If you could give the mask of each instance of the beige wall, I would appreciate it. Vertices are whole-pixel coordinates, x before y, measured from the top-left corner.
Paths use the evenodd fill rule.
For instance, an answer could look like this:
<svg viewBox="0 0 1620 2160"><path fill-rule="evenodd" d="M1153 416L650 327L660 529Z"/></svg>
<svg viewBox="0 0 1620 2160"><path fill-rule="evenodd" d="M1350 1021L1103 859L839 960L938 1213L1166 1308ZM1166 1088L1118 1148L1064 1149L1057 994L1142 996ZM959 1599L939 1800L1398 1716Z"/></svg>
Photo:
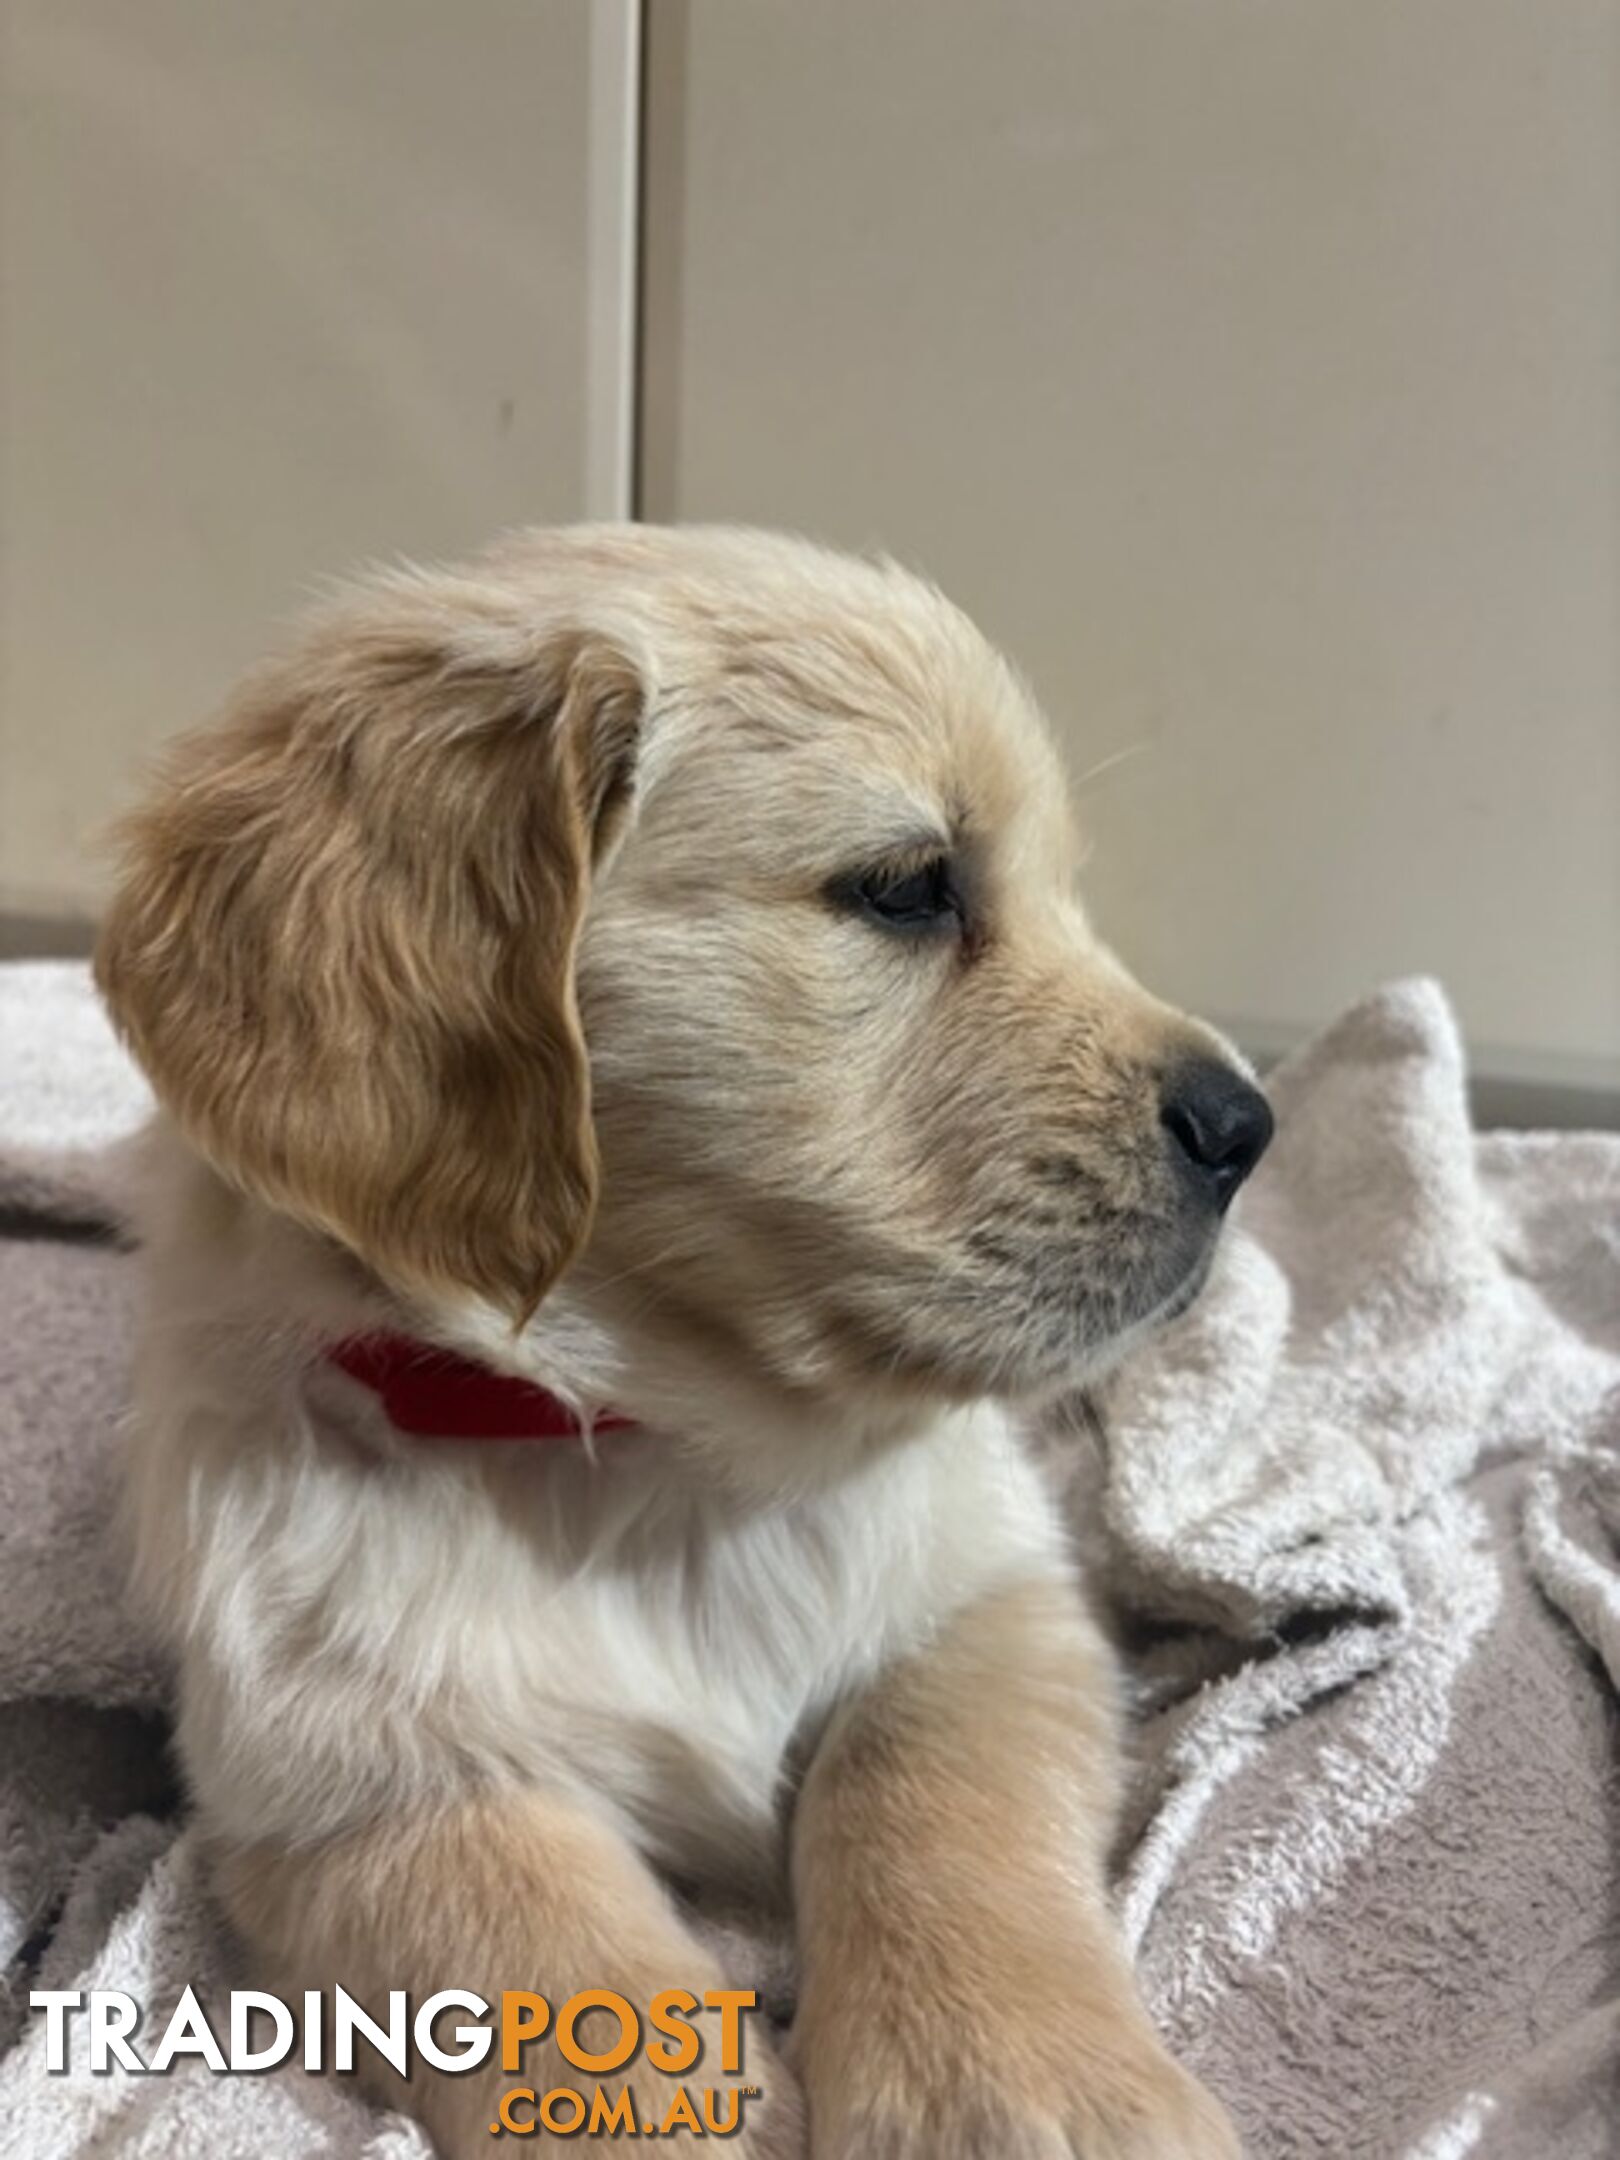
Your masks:
<svg viewBox="0 0 1620 2160"><path fill-rule="evenodd" d="M1620 0L701 0L652 0L642 477L648 515L748 517L896 550L936 573L1033 674L1082 779L1098 916L1146 976L1266 1044L1293 1036L1381 977L1426 967L1451 985L1488 1071L1620 1087ZM316 580L364 555L456 550L507 522L594 510L620 451L600 358L629 262L600 277L599 197L626 213L630 0L0 0L0 918L89 911L99 886L90 843L159 739L204 715Z"/></svg>
<svg viewBox="0 0 1620 2160"><path fill-rule="evenodd" d="M655 1L652 13L645 506L652 516L753 518L892 549L932 570L1026 665L1065 736L1096 843L1091 885L1102 923L1150 979L1268 1040L1296 1033L1384 976L1429 968L1451 985L1488 1069L1602 1083L1620 1080L1620 6L1602 0L1040 0Z"/></svg>
<svg viewBox="0 0 1620 2160"><path fill-rule="evenodd" d="M586 426L586 0L4 0L0 284L0 910L51 917L91 906L97 886L89 838L124 798L142 755L173 728L201 719L317 580L367 555L461 549L509 522L580 515Z"/></svg>

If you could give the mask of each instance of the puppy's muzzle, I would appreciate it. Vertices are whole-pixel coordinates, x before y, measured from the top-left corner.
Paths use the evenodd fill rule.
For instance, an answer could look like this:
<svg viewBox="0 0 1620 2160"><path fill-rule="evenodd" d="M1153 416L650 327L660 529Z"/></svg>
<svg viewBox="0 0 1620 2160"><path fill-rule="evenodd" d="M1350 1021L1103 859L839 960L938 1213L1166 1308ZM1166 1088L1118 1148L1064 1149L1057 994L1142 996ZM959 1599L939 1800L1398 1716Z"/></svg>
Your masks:
<svg viewBox="0 0 1620 2160"><path fill-rule="evenodd" d="M1180 1170L1189 1182L1223 1212L1265 1152L1274 1131L1273 1115L1265 1096L1232 1067L1211 1058L1180 1068L1165 1085L1160 1118Z"/></svg>

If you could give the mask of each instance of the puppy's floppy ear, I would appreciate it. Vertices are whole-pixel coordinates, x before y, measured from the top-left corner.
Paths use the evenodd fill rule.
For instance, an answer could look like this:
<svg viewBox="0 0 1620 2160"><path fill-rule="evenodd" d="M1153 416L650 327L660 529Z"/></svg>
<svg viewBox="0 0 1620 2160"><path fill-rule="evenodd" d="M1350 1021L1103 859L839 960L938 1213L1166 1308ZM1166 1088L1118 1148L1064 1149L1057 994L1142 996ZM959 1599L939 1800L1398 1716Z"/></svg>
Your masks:
<svg viewBox="0 0 1620 2160"><path fill-rule="evenodd" d="M222 729L189 740L155 799L126 825L126 872L100 939L96 974L113 1015L186 1135L234 1183L337 1238L402 1292L474 1293L522 1321L584 1244L595 1204L597 1161L572 967L593 865L629 801L646 685L619 645L588 630L535 629L502 591L478 580L406 574L335 612L298 653L251 685Z"/></svg>

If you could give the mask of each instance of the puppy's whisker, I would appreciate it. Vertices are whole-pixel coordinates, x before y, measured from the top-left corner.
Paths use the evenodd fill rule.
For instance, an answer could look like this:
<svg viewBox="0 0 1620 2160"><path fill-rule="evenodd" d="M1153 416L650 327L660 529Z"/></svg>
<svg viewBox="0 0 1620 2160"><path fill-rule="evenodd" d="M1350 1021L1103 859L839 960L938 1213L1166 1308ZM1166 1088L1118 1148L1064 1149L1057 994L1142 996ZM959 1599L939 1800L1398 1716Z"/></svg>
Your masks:
<svg viewBox="0 0 1620 2160"><path fill-rule="evenodd" d="M643 1275L666 1267L684 1256L691 1257L691 1248L688 1241L680 1240L628 1264L609 1275L591 1277L592 1290L605 1292Z"/></svg>
<svg viewBox="0 0 1620 2160"><path fill-rule="evenodd" d="M1148 753L1158 746L1149 739L1144 739L1124 746L1102 757L1071 782L1071 792L1077 796L1110 772L1133 759Z"/></svg>

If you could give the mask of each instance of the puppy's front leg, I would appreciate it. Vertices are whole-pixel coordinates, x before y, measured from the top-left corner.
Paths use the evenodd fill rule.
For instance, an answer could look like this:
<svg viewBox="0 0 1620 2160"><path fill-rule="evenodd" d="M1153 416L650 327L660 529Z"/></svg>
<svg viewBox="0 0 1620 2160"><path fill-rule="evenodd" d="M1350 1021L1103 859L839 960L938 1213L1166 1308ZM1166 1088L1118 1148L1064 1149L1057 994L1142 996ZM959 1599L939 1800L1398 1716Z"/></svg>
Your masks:
<svg viewBox="0 0 1620 2160"><path fill-rule="evenodd" d="M408 1989L413 2009L441 1987L468 1988L494 2003L507 1988L541 1993L553 2009L585 1990L611 1990L625 1997L644 2022L654 1994L681 1987L698 1996L725 1985L708 1952L686 1931L650 1871L626 1843L556 1794L494 1791L420 1819L391 1820L303 1850L261 1845L216 1847L215 1884L249 1948L246 1979L284 1993L342 1985L381 2020L390 1989ZM735 2077L723 2074L712 2043L688 2075L661 2078L639 2057L622 2074L596 2077L571 2067L546 2036L534 2045L520 2073L503 2071L499 2040L481 2067L454 2074L419 2066L404 2083L386 2065L366 2073L373 2096L415 2114L448 2160L486 2160L499 2101L508 2087L531 2082L539 2092L570 2086L590 2099L598 2083L611 2100L631 2086L638 2132L649 2118L661 2122L676 2085L757 2088L740 2102L740 2131L725 2144L745 2160L803 2160L803 2106L790 2075L758 2034L748 2034L745 2060ZM609 2052L621 2029L607 2012L588 2012L577 2029L583 2048ZM698 2136L675 2129L660 2139L684 2151ZM616 2134L602 2127L579 2143L616 2142Z"/></svg>
<svg viewBox="0 0 1620 2160"><path fill-rule="evenodd" d="M1164 2050L1142 2010L1106 1903L1103 1863L1114 1811L1115 1751L1106 1656L1068 1585L1040 1581L1005 1590L964 1611L931 1645L892 1667L835 1719L811 1764L797 1814L794 1858L804 1976L793 2052L807 2086L814 2160L1231 2160L1239 2146L1224 2111Z"/></svg>

